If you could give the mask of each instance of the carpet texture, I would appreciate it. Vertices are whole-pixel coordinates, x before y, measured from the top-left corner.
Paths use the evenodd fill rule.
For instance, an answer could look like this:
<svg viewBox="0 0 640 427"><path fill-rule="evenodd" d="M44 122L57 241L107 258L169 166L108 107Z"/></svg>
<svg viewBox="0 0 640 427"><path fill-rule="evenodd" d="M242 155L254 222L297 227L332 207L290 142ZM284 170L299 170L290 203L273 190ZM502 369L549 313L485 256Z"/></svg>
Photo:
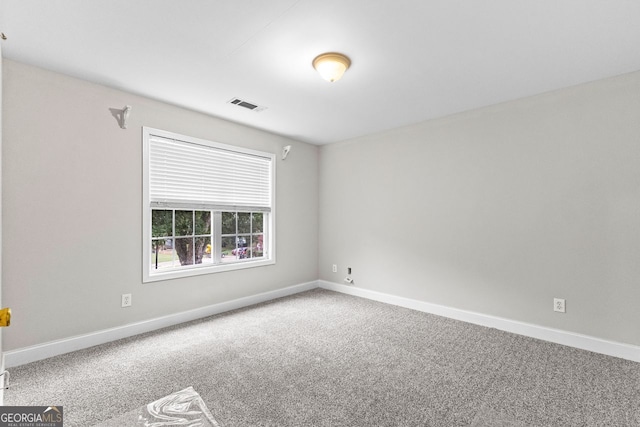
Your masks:
<svg viewBox="0 0 640 427"><path fill-rule="evenodd" d="M308 292L10 369L12 386L5 394L6 405L64 405L65 426L91 426L192 385L221 426L640 426L640 364L342 294L319 289Z"/></svg>

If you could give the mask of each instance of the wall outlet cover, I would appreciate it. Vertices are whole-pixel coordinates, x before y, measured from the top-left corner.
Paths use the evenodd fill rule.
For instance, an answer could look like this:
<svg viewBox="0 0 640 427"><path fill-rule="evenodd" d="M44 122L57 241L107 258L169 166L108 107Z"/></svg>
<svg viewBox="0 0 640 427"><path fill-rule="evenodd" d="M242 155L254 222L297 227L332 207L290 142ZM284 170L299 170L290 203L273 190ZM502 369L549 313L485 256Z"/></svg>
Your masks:
<svg viewBox="0 0 640 427"><path fill-rule="evenodd" d="M554 311L564 313L566 312L565 301L565 299L555 298L554 299Z"/></svg>

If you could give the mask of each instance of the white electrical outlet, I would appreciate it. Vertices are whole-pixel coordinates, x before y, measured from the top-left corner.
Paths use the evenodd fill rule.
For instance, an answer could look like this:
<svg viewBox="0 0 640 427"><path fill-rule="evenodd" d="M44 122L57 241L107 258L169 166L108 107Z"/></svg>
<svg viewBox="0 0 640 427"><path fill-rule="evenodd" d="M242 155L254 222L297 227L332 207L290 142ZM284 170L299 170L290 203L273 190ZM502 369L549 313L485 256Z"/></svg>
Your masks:
<svg viewBox="0 0 640 427"><path fill-rule="evenodd" d="M555 298L554 299L554 311L559 312L565 313L566 312L565 303L565 299Z"/></svg>
<svg viewBox="0 0 640 427"><path fill-rule="evenodd" d="M122 294L121 305L123 308L126 307L130 307L132 304L132 295L130 294Z"/></svg>
<svg viewBox="0 0 640 427"><path fill-rule="evenodd" d="M335 264L333 264L332 267L332 271L333 273L337 273L338 269L337 265Z"/></svg>

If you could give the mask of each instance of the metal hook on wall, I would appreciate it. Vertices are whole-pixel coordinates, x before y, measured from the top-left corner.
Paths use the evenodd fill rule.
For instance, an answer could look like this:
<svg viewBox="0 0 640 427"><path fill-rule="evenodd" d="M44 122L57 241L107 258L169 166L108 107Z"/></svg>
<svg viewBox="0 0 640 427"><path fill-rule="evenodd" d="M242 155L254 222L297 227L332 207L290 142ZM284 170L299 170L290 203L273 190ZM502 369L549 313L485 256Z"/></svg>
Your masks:
<svg viewBox="0 0 640 427"><path fill-rule="evenodd" d="M287 157L291 149L291 145L288 145L283 148L282 156L282 160L285 160Z"/></svg>
<svg viewBox="0 0 640 427"><path fill-rule="evenodd" d="M127 128L127 122L131 112L132 107L130 105L126 105L122 111L122 128L125 129Z"/></svg>
<svg viewBox="0 0 640 427"><path fill-rule="evenodd" d="M108 108L114 118L117 120L118 126L122 129L126 129L128 120L130 116L132 108L130 105L125 105L124 109L114 108Z"/></svg>

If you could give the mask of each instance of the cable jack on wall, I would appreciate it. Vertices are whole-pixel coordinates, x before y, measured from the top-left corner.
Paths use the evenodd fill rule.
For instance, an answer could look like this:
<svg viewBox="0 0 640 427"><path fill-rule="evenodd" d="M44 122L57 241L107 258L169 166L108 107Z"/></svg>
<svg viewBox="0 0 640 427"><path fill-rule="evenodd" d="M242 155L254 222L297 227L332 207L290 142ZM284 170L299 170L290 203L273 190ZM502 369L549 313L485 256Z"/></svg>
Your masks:
<svg viewBox="0 0 640 427"><path fill-rule="evenodd" d="M347 276L344 280L344 282L350 285L354 285L354 281L352 277L351 278L352 273L352 269L353 268L349 267L347 269Z"/></svg>

